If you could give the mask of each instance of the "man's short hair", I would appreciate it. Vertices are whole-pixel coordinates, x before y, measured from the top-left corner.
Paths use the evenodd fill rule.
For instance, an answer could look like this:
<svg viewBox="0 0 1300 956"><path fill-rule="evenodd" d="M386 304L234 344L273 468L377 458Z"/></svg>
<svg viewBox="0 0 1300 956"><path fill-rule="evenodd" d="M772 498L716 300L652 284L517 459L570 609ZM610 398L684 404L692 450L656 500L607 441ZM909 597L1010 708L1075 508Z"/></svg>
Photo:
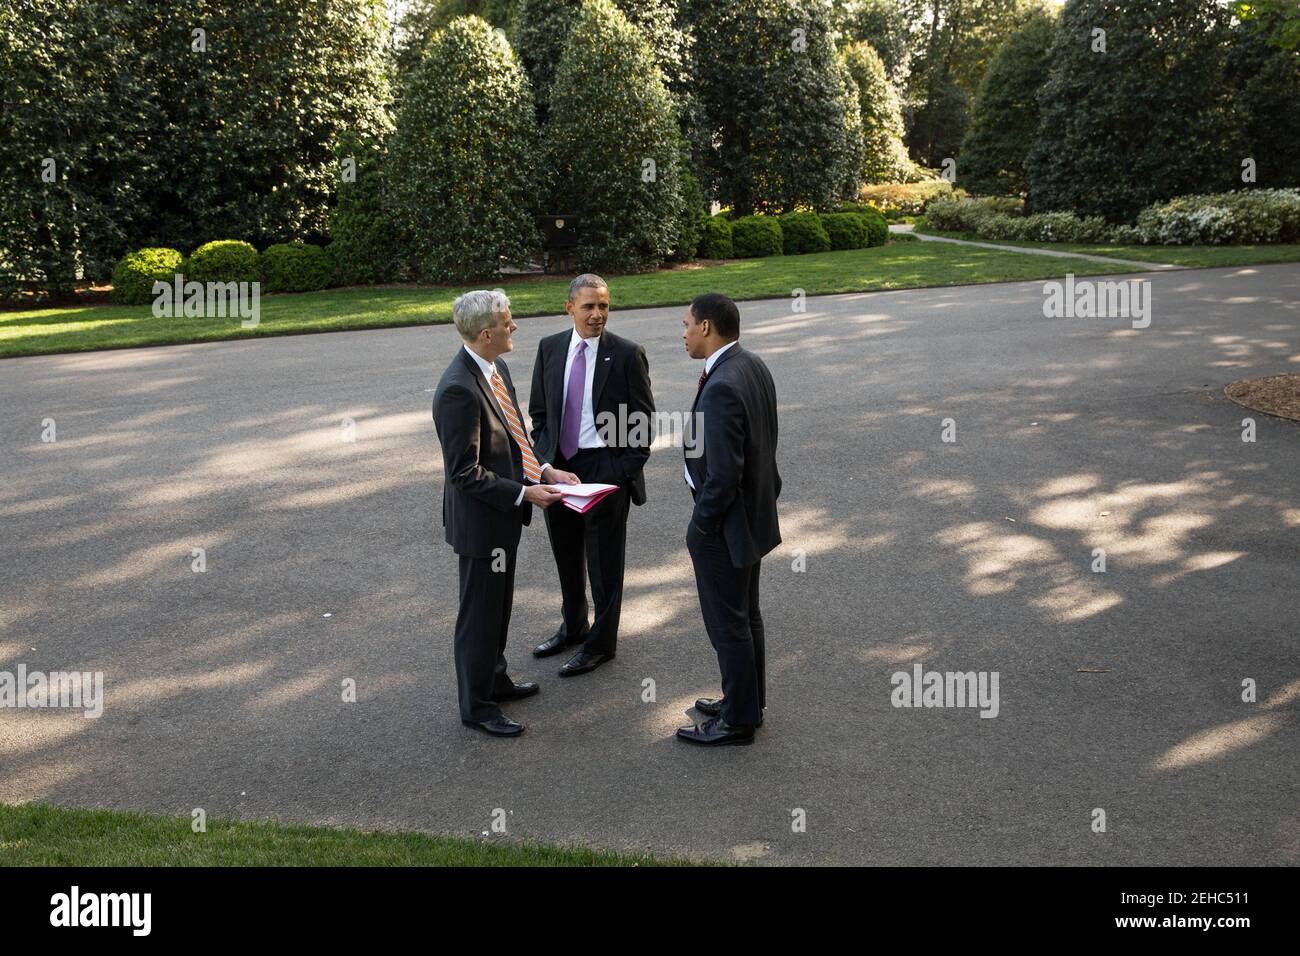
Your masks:
<svg viewBox="0 0 1300 956"><path fill-rule="evenodd" d="M482 330L496 326L500 315L508 310L510 303L508 297L500 290L474 290L466 293L456 298L453 304L453 322L464 340L471 343L477 340Z"/></svg>
<svg viewBox="0 0 1300 956"><path fill-rule="evenodd" d="M721 337L729 341L737 339L740 332L740 315L736 303L728 297L719 293L705 293L692 300L691 310L697 324L706 320L710 321Z"/></svg>
<svg viewBox="0 0 1300 956"><path fill-rule="evenodd" d="M576 276L569 284L567 296L568 301L574 301L580 289L585 288L608 289L607 282L599 275L589 273Z"/></svg>

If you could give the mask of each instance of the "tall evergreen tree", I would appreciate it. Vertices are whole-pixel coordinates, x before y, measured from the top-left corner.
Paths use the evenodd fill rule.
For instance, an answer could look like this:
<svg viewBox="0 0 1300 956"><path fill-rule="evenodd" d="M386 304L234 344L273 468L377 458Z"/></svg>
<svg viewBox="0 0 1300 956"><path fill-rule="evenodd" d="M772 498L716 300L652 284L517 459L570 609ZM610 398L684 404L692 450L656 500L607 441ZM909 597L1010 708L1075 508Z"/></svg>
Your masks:
<svg viewBox="0 0 1300 956"><path fill-rule="evenodd" d="M676 111L647 41L610 0L587 0L568 34L551 91L551 109L545 137L549 167L554 177L553 207L578 213L580 240L578 252L582 269L636 271L657 267L674 253L680 233L683 199L679 176L679 136Z"/></svg>
<svg viewBox="0 0 1300 956"><path fill-rule="evenodd" d="M862 178L867 183L900 182L907 179L911 166L902 138L904 133L901 103L887 75L884 63L868 42L860 41L844 48L844 61L856 84L858 109L864 144Z"/></svg>
<svg viewBox="0 0 1300 956"><path fill-rule="evenodd" d="M1232 48L1227 61L1227 80L1232 92L1236 130L1232 144L1238 163L1246 159L1254 160L1256 183L1262 187L1300 187L1300 48L1286 45L1284 29L1287 21L1280 18L1273 20L1262 16L1246 19L1234 28ZM1300 15L1293 22L1300 24Z"/></svg>
<svg viewBox="0 0 1300 956"><path fill-rule="evenodd" d="M528 80L507 42L479 17L461 17L431 38L419 65L411 72L388 150L386 180L389 213L406 251L402 277L437 282L451 282L495 276L504 261L523 262L540 244L534 218L542 176L537 157L540 143Z"/></svg>
<svg viewBox="0 0 1300 956"><path fill-rule="evenodd" d="M136 36L144 26L139 7L94 0L15 0L0 9L0 170L0 298L13 299L21 293L69 294L79 282L105 279L131 241L131 232L147 217L149 193L165 170L153 136L166 130L165 118L158 106L159 83L139 70Z"/></svg>
<svg viewBox="0 0 1300 956"><path fill-rule="evenodd" d="M1112 221L1131 220L1145 205L1180 194L1233 189L1238 162L1233 159L1231 96L1225 85L1225 61L1229 38L1228 13L1212 0L1152 0L1136 5L1109 0L1070 0L1064 9L1051 53L1052 70L1040 96L1040 125L1027 162L1030 206L1035 210L1071 210L1084 215L1101 215Z"/></svg>
<svg viewBox="0 0 1300 956"><path fill-rule="evenodd" d="M544 123L548 116L551 88L559 61L565 48L568 34L581 10L582 0L519 0L515 33L512 42L530 79L536 103L539 121Z"/></svg>
<svg viewBox="0 0 1300 956"><path fill-rule="evenodd" d="M1055 36L1056 18L1046 11L1036 13L998 49L981 84L972 109L971 121L962 144L958 166L958 183L972 192L994 195L1018 195L1027 192L1025 160L1038 129L1039 119L1038 93L1046 82L1051 66L1050 55Z"/></svg>
<svg viewBox="0 0 1300 956"><path fill-rule="evenodd" d="M910 67L915 26L909 22L898 0L833 0L836 28L840 34L841 42L849 46L863 41L868 43L881 60L890 83L898 89L906 82Z"/></svg>
<svg viewBox="0 0 1300 956"><path fill-rule="evenodd" d="M696 8L695 78L701 127L693 139L702 153L708 192L737 213L790 211L800 206L824 208L842 196L850 174L845 169L848 97L843 84L833 41L828 7L817 0L740 0Z"/></svg>

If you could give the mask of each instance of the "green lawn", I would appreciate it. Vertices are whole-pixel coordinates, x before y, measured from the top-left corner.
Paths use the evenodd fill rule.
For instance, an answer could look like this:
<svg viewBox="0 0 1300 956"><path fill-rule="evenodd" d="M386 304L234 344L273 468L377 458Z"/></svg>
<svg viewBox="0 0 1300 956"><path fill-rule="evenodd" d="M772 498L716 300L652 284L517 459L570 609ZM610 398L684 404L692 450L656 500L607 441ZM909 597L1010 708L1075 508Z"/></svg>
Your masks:
<svg viewBox="0 0 1300 956"><path fill-rule="evenodd" d="M610 283L614 309L685 304L704 291L719 291L739 300L790 296L799 287L809 295L969 284L1112 272L1114 268L1087 260L1059 259L939 244L902 242L872 249L737 261L720 265L611 278ZM262 297L259 327L243 330L238 319L154 318L149 306L62 307L0 313L0 357L208 341L251 337L450 322L451 301L471 286L358 288ZM562 313L567 278L505 282L515 317Z"/></svg>
<svg viewBox="0 0 1300 956"><path fill-rule="evenodd" d="M695 865L687 862L529 844L442 837L413 833L367 832L311 826L286 826L263 822L207 821L207 833L193 833L189 819L104 811L69 809L37 804L13 806L0 804L0 866L640 866Z"/></svg>
<svg viewBox="0 0 1300 956"><path fill-rule="evenodd" d="M1165 246L1053 243L984 239L972 234L932 229L918 225L914 231L931 235L975 241L994 242L1001 245L1048 249L1070 253L1105 256L1136 261L1180 265L1192 268L1227 267L1300 261L1300 244L1225 246Z"/></svg>

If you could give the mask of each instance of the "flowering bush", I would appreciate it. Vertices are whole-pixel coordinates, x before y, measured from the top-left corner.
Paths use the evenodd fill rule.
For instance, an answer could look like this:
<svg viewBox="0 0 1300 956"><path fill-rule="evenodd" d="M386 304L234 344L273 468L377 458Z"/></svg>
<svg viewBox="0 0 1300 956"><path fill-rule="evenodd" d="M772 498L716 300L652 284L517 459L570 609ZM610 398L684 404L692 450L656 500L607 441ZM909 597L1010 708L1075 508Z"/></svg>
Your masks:
<svg viewBox="0 0 1300 956"><path fill-rule="evenodd" d="M1190 195L1155 204L1143 210L1138 216L1136 228L1142 242L1150 244L1233 244L1300 242L1300 189L1252 189L1209 195Z"/></svg>
<svg viewBox="0 0 1300 956"><path fill-rule="evenodd" d="M905 215L918 215L926 211L928 205L935 200L966 197L964 190L955 190L950 182L942 178L914 183L892 183L862 186L859 195L860 200L877 208L889 219Z"/></svg>
<svg viewBox="0 0 1300 956"><path fill-rule="evenodd" d="M928 225L938 230L964 233L991 240L1126 244L1211 245L1300 242L1300 189L1256 189L1209 195L1188 195L1153 205L1139 213L1136 225L1108 225L1101 216L1081 217L1069 212L1052 212L1018 216L1015 200L939 198L930 203L925 213Z"/></svg>

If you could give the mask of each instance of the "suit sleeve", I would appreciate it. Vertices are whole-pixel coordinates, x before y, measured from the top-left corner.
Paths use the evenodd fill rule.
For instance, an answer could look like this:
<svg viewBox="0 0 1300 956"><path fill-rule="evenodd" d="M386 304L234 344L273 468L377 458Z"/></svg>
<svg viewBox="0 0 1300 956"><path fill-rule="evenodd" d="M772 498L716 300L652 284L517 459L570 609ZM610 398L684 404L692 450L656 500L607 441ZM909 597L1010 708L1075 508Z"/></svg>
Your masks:
<svg viewBox="0 0 1300 956"><path fill-rule="evenodd" d="M745 424L745 408L734 388L727 383L719 382L705 392L698 409L703 430L706 470L703 483L697 494L692 520L701 531L712 535L720 528L724 517L739 493L744 470Z"/></svg>
<svg viewBox="0 0 1300 956"><path fill-rule="evenodd" d="M444 479L464 493L500 511L513 511L523 489L522 483L498 475L480 465L479 443L481 407L476 397L461 386L451 386L444 391L435 411L435 419L443 450L447 473Z"/></svg>
<svg viewBox="0 0 1300 956"><path fill-rule="evenodd" d="M546 427L546 398L544 388L544 348L539 347L534 365L530 392L529 415L532 424L532 428L529 436L536 451L539 443L539 439Z"/></svg>
<svg viewBox="0 0 1300 956"><path fill-rule="evenodd" d="M628 447L623 451L622 462L625 476L630 477L643 469L650 456L650 445L652 440L650 424L654 421L655 408L652 387L648 367L648 360L644 347L638 345L628 362L627 374L629 403L628 422L644 419L648 426L644 429L645 443Z"/></svg>

